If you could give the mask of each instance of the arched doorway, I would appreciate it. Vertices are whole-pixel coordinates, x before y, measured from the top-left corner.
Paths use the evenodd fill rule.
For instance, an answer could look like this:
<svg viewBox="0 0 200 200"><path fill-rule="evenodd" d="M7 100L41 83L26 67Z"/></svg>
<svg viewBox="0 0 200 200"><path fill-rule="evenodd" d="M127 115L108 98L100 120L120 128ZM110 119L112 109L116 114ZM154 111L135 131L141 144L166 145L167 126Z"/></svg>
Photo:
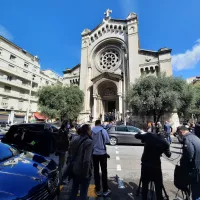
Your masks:
<svg viewBox="0 0 200 200"><path fill-rule="evenodd" d="M106 80L99 84L97 89L98 91L98 100L99 98L98 105L97 116L102 117L100 118L104 119L105 114L111 113L115 116L116 113L119 109L119 105L117 92L118 92L116 83L112 81Z"/></svg>

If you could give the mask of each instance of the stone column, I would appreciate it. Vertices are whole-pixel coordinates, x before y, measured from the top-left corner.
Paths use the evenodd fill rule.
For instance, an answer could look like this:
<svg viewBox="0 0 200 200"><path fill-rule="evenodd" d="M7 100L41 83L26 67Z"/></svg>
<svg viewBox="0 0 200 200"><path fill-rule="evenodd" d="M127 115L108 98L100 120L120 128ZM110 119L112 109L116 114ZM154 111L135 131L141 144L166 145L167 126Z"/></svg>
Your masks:
<svg viewBox="0 0 200 200"><path fill-rule="evenodd" d="M118 95L119 99L119 109L120 115L123 111L123 104L122 95Z"/></svg>
<svg viewBox="0 0 200 200"><path fill-rule="evenodd" d="M93 105L93 120L96 120L97 118L96 114L97 112L97 96L95 95L93 95L94 104Z"/></svg>

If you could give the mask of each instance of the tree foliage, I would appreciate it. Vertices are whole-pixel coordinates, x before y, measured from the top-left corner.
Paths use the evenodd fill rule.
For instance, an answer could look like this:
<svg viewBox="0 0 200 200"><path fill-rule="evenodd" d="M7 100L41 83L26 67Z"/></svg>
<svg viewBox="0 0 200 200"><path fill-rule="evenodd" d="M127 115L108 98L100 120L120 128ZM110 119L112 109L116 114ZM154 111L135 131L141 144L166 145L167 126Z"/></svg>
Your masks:
<svg viewBox="0 0 200 200"><path fill-rule="evenodd" d="M193 88L194 97L193 100L190 110L190 114L194 114L197 119L199 119L200 117L200 85L194 85L192 86Z"/></svg>
<svg viewBox="0 0 200 200"><path fill-rule="evenodd" d="M53 86L46 86L42 88L38 91L38 96L39 98L38 103L40 111L47 116L52 119L52 118L69 119L73 119L77 118L79 114L82 109L84 99L84 95L82 91L76 86L69 86L65 87L61 85L55 85Z"/></svg>
<svg viewBox="0 0 200 200"><path fill-rule="evenodd" d="M190 91L190 86L188 86L186 82L182 78L168 77L164 74L160 74L159 76L149 76L141 77L131 88L127 96L127 100L129 105L132 109L135 114L145 115L149 116L153 116L155 122L159 121L160 117L165 113L169 112L173 112L175 109L179 112L185 114L185 111L189 109L191 102L193 99L193 95Z"/></svg>

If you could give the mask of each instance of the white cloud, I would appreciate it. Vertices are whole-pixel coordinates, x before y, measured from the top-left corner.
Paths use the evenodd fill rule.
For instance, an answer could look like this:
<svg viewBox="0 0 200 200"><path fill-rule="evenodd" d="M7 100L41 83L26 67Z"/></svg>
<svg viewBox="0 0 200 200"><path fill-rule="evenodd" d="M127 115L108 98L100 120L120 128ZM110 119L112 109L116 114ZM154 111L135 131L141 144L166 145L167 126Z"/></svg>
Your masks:
<svg viewBox="0 0 200 200"><path fill-rule="evenodd" d="M0 25L0 35L4 37L9 40L13 40L15 38L13 36L4 26Z"/></svg>
<svg viewBox="0 0 200 200"><path fill-rule="evenodd" d="M199 38L196 42L196 43L192 48L185 51L185 53L177 54L172 56L172 61L173 69L177 71L188 69L191 69L196 67L200 62L200 40Z"/></svg>
<svg viewBox="0 0 200 200"><path fill-rule="evenodd" d="M131 12L137 12L138 8L137 10L137 0L119 0L120 2L120 6L123 14L126 18L130 13Z"/></svg>

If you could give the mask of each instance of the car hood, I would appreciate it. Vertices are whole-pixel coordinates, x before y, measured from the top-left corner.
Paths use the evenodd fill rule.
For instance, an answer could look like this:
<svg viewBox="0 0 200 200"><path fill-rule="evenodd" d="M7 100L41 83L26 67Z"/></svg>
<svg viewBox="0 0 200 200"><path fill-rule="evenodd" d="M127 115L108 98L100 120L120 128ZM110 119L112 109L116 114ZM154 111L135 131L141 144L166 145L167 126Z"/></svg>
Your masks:
<svg viewBox="0 0 200 200"><path fill-rule="evenodd" d="M57 170L57 166L55 162L39 155L31 153L27 152L29 153L24 153L19 155L0 163L0 199L15 199L14 196L21 197L26 196L28 193L41 187L47 183L47 179L51 174Z"/></svg>

